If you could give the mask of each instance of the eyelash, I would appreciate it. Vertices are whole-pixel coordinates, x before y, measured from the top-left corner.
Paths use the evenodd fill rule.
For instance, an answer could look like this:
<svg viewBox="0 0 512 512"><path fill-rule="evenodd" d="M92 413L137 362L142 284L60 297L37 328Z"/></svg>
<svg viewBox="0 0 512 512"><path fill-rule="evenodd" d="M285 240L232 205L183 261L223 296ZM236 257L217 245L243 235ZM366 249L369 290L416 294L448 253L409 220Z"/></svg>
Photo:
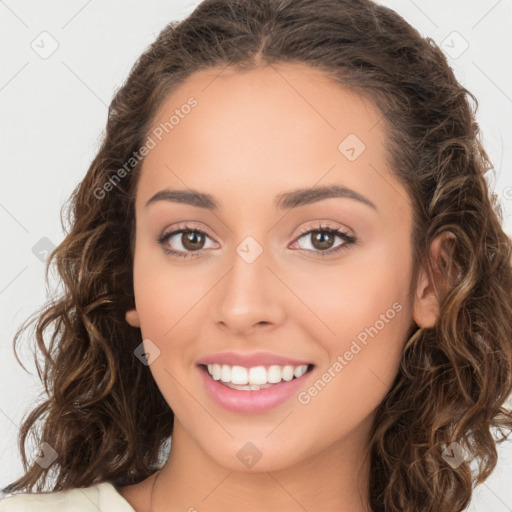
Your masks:
<svg viewBox="0 0 512 512"><path fill-rule="evenodd" d="M324 225L320 224L315 228L305 229L301 230L300 234L295 240L295 242L307 234L317 232L328 233L339 237L344 240L344 243L334 249L330 249L323 251L312 251L324 257L329 257L337 254L345 250L348 250L349 246L357 244L358 240L355 236L350 235L344 231L329 225ZM187 232L199 233L210 238L207 233L202 230L186 225L179 225L177 229L169 233L165 233L159 237L158 242L166 253L175 256L186 258L193 258L197 257L201 254L202 250L194 252L176 251L165 246L168 239L177 234ZM309 252L311 250L305 249L301 249Z"/></svg>

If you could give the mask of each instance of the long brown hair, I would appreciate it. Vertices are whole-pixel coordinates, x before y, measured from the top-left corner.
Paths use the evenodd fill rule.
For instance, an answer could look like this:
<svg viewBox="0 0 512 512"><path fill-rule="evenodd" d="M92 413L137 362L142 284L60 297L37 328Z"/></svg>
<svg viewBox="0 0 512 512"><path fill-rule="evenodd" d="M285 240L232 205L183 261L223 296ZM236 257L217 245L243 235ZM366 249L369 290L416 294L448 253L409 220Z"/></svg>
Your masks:
<svg viewBox="0 0 512 512"><path fill-rule="evenodd" d="M428 254L433 239L445 231L454 235L448 258L440 268L450 286L442 293L439 319L435 326L424 330L404 353L393 387L379 407L371 437L370 503L374 512L422 511L449 512L462 511L470 502L473 485L485 481L497 463L496 443L503 439L503 430L512 428L512 414L502 406L512 391L512 242L503 231L501 207L489 191L485 174L493 168L481 144L475 113L478 106L476 98L458 83L440 48L429 38L424 38L393 10L365 0L205 0L184 20L170 22L137 61L110 105L105 135L100 149L68 203L66 237L50 256L46 270L54 262L64 287L61 295L35 314L35 338L44 364L35 363L49 398L35 407L22 424L19 441L25 473L3 491L42 490L49 476L55 479L51 491L87 486L107 480L123 485L138 482L154 472L173 427L173 414L157 387L148 368L133 355L141 340L141 332L125 323L124 312L134 307L133 281L134 201L141 160L134 157L145 142L151 123L165 97L197 70L228 66L238 70L282 62L304 64L323 70L332 80L370 99L379 107L389 140L389 160L398 180L406 187L414 203L414 258L433 274L434 270ZM39 443L47 442L59 455L53 465L46 468L28 460L25 445L31 432ZM441 453L455 441L480 463L473 483L468 460L452 468ZM14 350L19 337L29 327L25 323L15 335ZM493 427L501 433L502 439L492 437Z"/></svg>

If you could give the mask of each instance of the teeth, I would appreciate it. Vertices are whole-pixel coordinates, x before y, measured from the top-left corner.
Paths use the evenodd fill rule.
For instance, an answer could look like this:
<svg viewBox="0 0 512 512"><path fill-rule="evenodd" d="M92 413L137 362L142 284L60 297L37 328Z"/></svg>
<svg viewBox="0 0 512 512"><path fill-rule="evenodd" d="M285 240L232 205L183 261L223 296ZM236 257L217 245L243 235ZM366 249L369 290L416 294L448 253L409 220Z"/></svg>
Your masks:
<svg viewBox="0 0 512 512"><path fill-rule="evenodd" d="M294 375L295 368L291 366L285 366L282 371L282 377L285 381L289 381L293 379Z"/></svg>
<svg viewBox="0 0 512 512"><path fill-rule="evenodd" d="M267 373L267 381L270 383L277 383L281 381L282 373L281 367L276 365L271 365Z"/></svg>
<svg viewBox="0 0 512 512"><path fill-rule="evenodd" d="M248 382L248 371L245 367L237 366L233 366L231 369L231 383L236 384L247 384Z"/></svg>
<svg viewBox="0 0 512 512"><path fill-rule="evenodd" d="M227 365L222 365L221 369L220 380L224 382L230 382L231 378L231 367Z"/></svg>
<svg viewBox="0 0 512 512"><path fill-rule="evenodd" d="M248 380L249 384L254 385L262 385L268 383L267 376L267 370L262 365L257 367L253 367L249 369L249 375ZM236 366L232 368L237 368Z"/></svg>
<svg viewBox="0 0 512 512"><path fill-rule="evenodd" d="M224 364L207 364L208 373L212 376L213 380L219 380L224 383L233 384L235 389L260 389L260 386L269 387L264 385L278 383L282 380L287 381L300 377L307 371L308 365L293 366L289 365L284 366L274 365L267 368L263 366L259 366L248 368L236 365L232 366Z"/></svg>

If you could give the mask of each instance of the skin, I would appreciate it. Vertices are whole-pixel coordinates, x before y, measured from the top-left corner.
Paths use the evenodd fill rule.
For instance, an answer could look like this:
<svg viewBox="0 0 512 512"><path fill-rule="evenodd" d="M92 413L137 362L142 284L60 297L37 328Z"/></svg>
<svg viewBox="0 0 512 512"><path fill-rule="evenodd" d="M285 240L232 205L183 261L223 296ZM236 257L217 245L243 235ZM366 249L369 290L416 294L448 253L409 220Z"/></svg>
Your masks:
<svg viewBox="0 0 512 512"><path fill-rule="evenodd" d="M199 104L146 155L137 191L134 278L136 309L126 312L126 321L154 343L161 353L148 367L175 416L170 457L158 476L151 510L150 501L155 474L140 483L118 489L137 511L296 511L331 510L357 512L367 511L368 436L376 410L393 384L410 328L433 326L439 308L430 279L423 270L412 287L411 202L406 190L393 176L386 160L386 135L380 112L369 102L332 82L318 70L295 64L256 68L246 73L218 69L196 72L166 99L152 124L156 128L193 96ZM216 351L270 352L312 362L316 367L302 388L306 390L325 373L366 327L372 326L397 302L402 308L308 404L301 404L294 395L280 406L259 414L230 413L213 402L204 388L196 367L197 360ZM376 210L351 198L331 198L282 212L273 206L274 196L297 189L336 184L353 189L375 203ZM198 257L186 259L167 254L157 240L165 232L169 233L185 222L208 233ZM300 231L316 229L320 220L356 236L358 242L331 256L321 257L322 247ZM221 205L217 212L163 200L144 207L156 191L189 188L212 194ZM350 162L337 148L348 134L356 134L366 147L359 157ZM254 262L248 263L235 252L238 245L250 234L264 250ZM263 455L251 469L244 466L236 454L250 440ZM165 243L179 252L191 247L179 234ZM323 251L345 243L337 237ZM441 249L437 241L432 248L435 259Z"/></svg>

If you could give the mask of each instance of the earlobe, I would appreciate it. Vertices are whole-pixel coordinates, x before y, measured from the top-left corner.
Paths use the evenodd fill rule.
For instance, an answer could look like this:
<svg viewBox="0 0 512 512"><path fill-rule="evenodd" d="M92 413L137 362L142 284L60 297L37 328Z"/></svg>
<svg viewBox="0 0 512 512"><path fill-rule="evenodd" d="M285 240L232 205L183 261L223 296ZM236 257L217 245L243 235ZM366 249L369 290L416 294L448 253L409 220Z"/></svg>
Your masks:
<svg viewBox="0 0 512 512"><path fill-rule="evenodd" d="M422 267L419 274L414 303L413 318L417 325L422 328L426 328L433 327L439 318L440 306L440 300L439 293L443 294L446 290L445 276L440 267L449 268L449 261L452 256L446 249L444 245L447 240L455 238L453 234L449 232L445 232L434 239L431 245L430 258L434 274L430 275L426 268Z"/></svg>
<svg viewBox="0 0 512 512"><path fill-rule="evenodd" d="M413 318L418 327L425 328L433 327L438 319L439 311L439 304L432 284L427 274L424 269L421 269L419 280L414 302Z"/></svg>
<svg viewBox="0 0 512 512"><path fill-rule="evenodd" d="M136 309L133 309L126 311L125 316L127 323L133 327L139 327L140 329L140 323L138 315Z"/></svg>

